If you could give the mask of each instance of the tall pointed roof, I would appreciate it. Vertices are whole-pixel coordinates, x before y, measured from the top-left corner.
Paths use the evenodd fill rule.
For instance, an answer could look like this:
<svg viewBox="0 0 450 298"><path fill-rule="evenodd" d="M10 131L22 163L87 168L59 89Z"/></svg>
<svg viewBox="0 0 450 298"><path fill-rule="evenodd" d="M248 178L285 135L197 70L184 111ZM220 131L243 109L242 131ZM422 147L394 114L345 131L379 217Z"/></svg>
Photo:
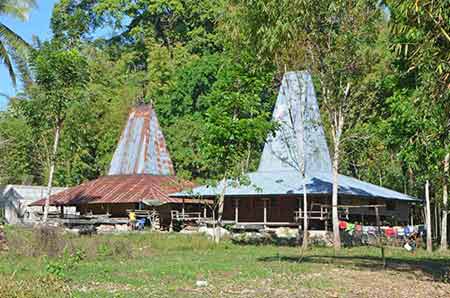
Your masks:
<svg viewBox="0 0 450 298"><path fill-rule="evenodd" d="M277 196L298 196L303 194L303 182L305 182L308 195L331 195L333 179L331 162L324 132L321 121L319 108L311 77L307 71L301 72L288 72L284 76L273 114L273 118L279 125L274 136L269 136L264 148L258 170L247 174L250 181L249 185L239 185L231 181L227 182L225 196L230 197ZM352 196L363 198L381 198L398 200L413 201L418 200L405 194L343 175L339 175L339 195ZM204 186L196 187L192 191L172 194L171 197L215 197L223 191L224 187L223 182L214 187Z"/></svg>
<svg viewBox="0 0 450 298"><path fill-rule="evenodd" d="M258 171L279 171L294 170L299 172L303 172L303 166L307 175L317 172L331 172L331 161L321 120L320 113L314 88L311 76L307 71L300 72L289 72L284 75L273 114L273 120L278 124L278 128L274 136L269 136L264 148L259 166Z"/></svg>
<svg viewBox="0 0 450 298"><path fill-rule="evenodd" d="M108 175L126 175L145 174L165 176L174 175L173 165L168 151L166 146L165 139L160 127L155 111L151 105L143 105L133 108L129 115L128 121L123 131L117 147L112 159Z"/></svg>

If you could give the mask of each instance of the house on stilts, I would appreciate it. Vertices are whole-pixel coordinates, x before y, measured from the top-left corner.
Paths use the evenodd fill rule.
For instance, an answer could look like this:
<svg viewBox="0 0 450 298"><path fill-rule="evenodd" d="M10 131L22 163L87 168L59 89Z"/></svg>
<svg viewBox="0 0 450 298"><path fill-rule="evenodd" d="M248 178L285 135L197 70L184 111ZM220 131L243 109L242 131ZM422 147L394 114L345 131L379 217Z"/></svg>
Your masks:
<svg viewBox="0 0 450 298"><path fill-rule="evenodd" d="M151 105L142 105L132 109L112 159L108 174L97 179L89 181L50 196L50 205L62 208L74 205L81 216L105 216L111 220L104 221L114 223L114 218L121 219L125 223L129 210L138 210L140 214L152 213L153 219L158 221L161 227L167 227L171 224L173 215L183 214L189 220L191 215L197 218L203 217L205 211L202 202L193 199L169 197L169 194L194 186L191 182L179 178L175 176L172 162L155 111ZM32 204L36 206L44 206L46 199L42 199Z"/></svg>
<svg viewBox="0 0 450 298"><path fill-rule="evenodd" d="M172 193L171 198L190 198L215 199L225 188L225 198L222 218L225 223L234 224L243 227L247 225L268 227L285 226L300 226L303 221L303 208L307 208L310 229L323 230L331 227L332 165L311 75L307 72L289 72L284 75L273 114L273 120L278 123L277 131L267 139L257 171L247 174L249 183L238 185L233 181L228 181L226 187L222 182L215 186L199 186L188 192ZM399 223L409 223L411 206L420 201L405 194L343 175L339 175L339 215L353 221L376 225L375 210L369 206L381 206L379 210L381 220L392 221ZM307 196L307 206L302 205L304 189L305 187Z"/></svg>

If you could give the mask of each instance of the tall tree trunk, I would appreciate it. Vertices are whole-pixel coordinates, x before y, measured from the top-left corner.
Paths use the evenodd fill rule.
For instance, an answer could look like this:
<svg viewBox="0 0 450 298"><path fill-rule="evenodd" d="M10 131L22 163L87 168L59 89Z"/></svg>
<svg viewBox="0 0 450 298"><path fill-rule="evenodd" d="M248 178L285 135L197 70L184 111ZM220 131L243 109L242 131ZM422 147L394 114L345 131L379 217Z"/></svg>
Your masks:
<svg viewBox="0 0 450 298"><path fill-rule="evenodd" d="M50 203L50 197L52 193L52 188L53 178L55 167L57 151L58 146L59 142L61 126L62 125L58 124L55 131L54 141L51 159L50 160L50 166L48 182L47 195L45 202L44 213L43 218L43 222L46 223L48 218L49 207Z"/></svg>
<svg viewBox="0 0 450 298"><path fill-rule="evenodd" d="M303 224L304 228L303 233L303 245L302 243L303 248L307 248L308 246L308 222L307 203L307 195L306 180L305 182L306 178L304 175L303 180L303 209L304 217Z"/></svg>
<svg viewBox="0 0 450 298"><path fill-rule="evenodd" d="M341 244L339 232L338 204L338 197L339 183L338 179L339 173L340 151L340 147L341 137L342 132L344 123L344 118L340 109L334 114L334 120L332 129L332 133L334 146L332 165L333 176L332 199L332 217L334 246L335 250L339 250L341 248Z"/></svg>
<svg viewBox="0 0 450 298"><path fill-rule="evenodd" d="M448 248L447 231L447 227L448 205L448 179L449 169L450 157L450 153L449 153L445 156L444 163L444 170L443 191L443 206L442 210L441 231L441 244L440 246L441 250L447 250Z"/></svg>
<svg viewBox="0 0 450 298"><path fill-rule="evenodd" d="M432 252L432 238L431 219L431 208L430 204L429 187L429 182L427 179L426 184L425 192L426 202L426 208L425 212L426 222L426 242L427 250L428 252Z"/></svg>
<svg viewBox="0 0 450 298"><path fill-rule="evenodd" d="M224 207L224 203L225 195L227 187L227 181L226 176L225 176L222 181L223 185L222 191L219 196L218 200L218 223L217 227L214 228L214 234L216 235L215 240L216 243L219 243L221 238L220 231L222 224L221 225L222 220Z"/></svg>
<svg viewBox="0 0 450 298"><path fill-rule="evenodd" d="M335 145L333 157L333 177L332 200L332 217L334 246L335 250L340 249L341 245L339 232L339 228L338 207L337 209L338 203L338 178L339 156L339 146Z"/></svg>
<svg viewBox="0 0 450 298"><path fill-rule="evenodd" d="M300 125L296 125L296 123L292 123L292 125L295 129L294 133L295 133L297 144L299 167L300 165L300 173L302 178L303 194L303 238L302 247L307 249L308 245L308 226L307 193L306 179L307 173L306 163L305 140L305 123L308 100L306 92L303 85L297 76L298 83L301 88L301 92L300 97L305 97L304 104L300 104Z"/></svg>

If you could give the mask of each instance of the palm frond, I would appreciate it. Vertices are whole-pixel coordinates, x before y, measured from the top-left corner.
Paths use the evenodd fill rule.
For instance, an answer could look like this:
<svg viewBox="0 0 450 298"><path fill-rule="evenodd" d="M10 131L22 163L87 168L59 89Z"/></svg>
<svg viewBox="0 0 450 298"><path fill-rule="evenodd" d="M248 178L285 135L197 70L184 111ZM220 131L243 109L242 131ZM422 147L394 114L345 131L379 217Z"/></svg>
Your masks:
<svg viewBox="0 0 450 298"><path fill-rule="evenodd" d="M28 64L29 51L28 50L24 51L23 49L15 50L17 49L10 49L9 54L10 54L10 58L16 71L16 75L19 77L22 84L25 88L27 88L32 84L32 80L31 71Z"/></svg>
<svg viewBox="0 0 450 298"><path fill-rule="evenodd" d="M35 0L0 0L0 15L5 15L11 17L16 18L22 21L28 20L30 11L38 6Z"/></svg>
<svg viewBox="0 0 450 298"><path fill-rule="evenodd" d="M0 40L0 61L5 65L7 69L12 82L14 87L16 86L16 77L13 65L6 47L5 48L5 44Z"/></svg>
<svg viewBox="0 0 450 298"><path fill-rule="evenodd" d="M12 30L9 27L2 23L0 23L0 40L12 47L18 49L22 47L25 48L31 48L31 47L28 43Z"/></svg>
<svg viewBox="0 0 450 298"><path fill-rule="evenodd" d="M0 42L2 45L0 57L8 69L9 74L14 86L16 86L17 81L16 77L15 68L20 75L21 79L25 86L29 84L31 80L30 72L27 65L27 57L32 47L23 39L4 24L0 22Z"/></svg>

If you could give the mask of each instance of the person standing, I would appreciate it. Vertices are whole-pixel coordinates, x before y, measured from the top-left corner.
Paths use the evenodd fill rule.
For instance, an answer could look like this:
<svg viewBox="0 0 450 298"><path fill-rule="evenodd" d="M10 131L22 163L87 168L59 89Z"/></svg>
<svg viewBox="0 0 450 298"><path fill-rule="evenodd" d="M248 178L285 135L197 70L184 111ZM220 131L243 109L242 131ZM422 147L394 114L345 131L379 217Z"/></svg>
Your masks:
<svg viewBox="0 0 450 298"><path fill-rule="evenodd" d="M135 230L136 226L136 214L134 209L129 212L129 225L131 226L131 230Z"/></svg>

